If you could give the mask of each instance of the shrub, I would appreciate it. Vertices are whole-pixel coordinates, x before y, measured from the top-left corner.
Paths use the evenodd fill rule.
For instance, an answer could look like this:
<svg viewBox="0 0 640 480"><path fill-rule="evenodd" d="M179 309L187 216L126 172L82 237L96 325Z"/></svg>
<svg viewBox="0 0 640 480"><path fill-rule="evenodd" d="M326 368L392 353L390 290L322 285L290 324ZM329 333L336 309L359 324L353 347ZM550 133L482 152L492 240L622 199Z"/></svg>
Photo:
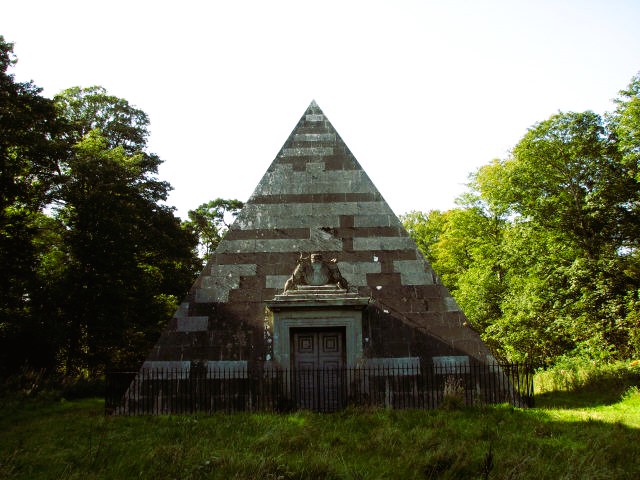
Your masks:
<svg viewBox="0 0 640 480"><path fill-rule="evenodd" d="M93 397L103 397L105 393L105 383L103 378L88 378L83 376L73 377L51 374L43 369L38 370L27 367L23 367L19 372L7 378L0 382L0 397L14 397L20 399L58 400L64 398L69 400L74 399Z"/></svg>

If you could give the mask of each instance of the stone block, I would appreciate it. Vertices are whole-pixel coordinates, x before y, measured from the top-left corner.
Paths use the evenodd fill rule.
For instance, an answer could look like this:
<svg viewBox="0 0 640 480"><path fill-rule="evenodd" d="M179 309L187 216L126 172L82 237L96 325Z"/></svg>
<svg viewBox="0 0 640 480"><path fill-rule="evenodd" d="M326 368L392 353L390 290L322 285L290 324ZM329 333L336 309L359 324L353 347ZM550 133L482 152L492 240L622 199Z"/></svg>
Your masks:
<svg viewBox="0 0 640 480"><path fill-rule="evenodd" d="M224 360L220 361L207 361L207 370L209 378L226 379L243 379L248 378L248 362L243 360Z"/></svg>
<svg viewBox="0 0 640 480"><path fill-rule="evenodd" d="M324 170L325 165L324 162L308 162L306 165L306 170L309 174L314 175L321 175Z"/></svg>
<svg viewBox="0 0 640 480"><path fill-rule="evenodd" d="M349 284L349 285L354 287L367 285L367 274L372 273L380 273L381 269L380 263L372 262L348 262L338 261L338 268Z"/></svg>
<svg viewBox="0 0 640 480"><path fill-rule="evenodd" d="M353 239L353 246L354 250L382 251L385 250L402 250L415 248L415 244L412 239L405 237L357 237Z"/></svg>
<svg viewBox="0 0 640 480"><path fill-rule="evenodd" d="M292 239L275 239L253 240L231 240L224 242L224 248L221 249L222 252L236 252L249 251L266 253L289 252L335 251L342 251L342 241L317 229L313 229L310 233L311 238L305 239L296 238Z"/></svg>
<svg viewBox="0 0 640 480"><path fill-rule="evenodd" d="M174 315L174 318L183 318L189 315L189 302L182 302L176 311Z"/></svg>
<svg viewBox="0 0 640 480"><path fill-rule="evenodd" d="M428 269L425 263L420 260L395 260L393 263L394 271L401 273L401 283L404 285L418 285L433 284L434 282L432 271Z"/></svg>
<svg viewBox="0 0 640 480"><path fill-rule="evenodd" d="M395 215L388 205L383 201L375 201L371 202L358 202L358 215L368 215L383 214L389 216L389 226L397 226L399 222L396 218ZM369 225L372 226L380 226L378 225ZM387 226L386 224L381 226Z"/></svg>
<svg viewBox="0 0 640 480"><path fill-rule="evenodd" d="M251 252L255 251L256 239L242 239L240 240L228 240L224 242L221 242L216 251L219 253L236 252L238 253L243 252Z"/></svg>
<svg viewBox="0 0 640 480"><path fill-rule="evenodd" d="M461 310L459 306L453 297L449 296L443 298L444 308L445 306L445 311L450 312L460 312Z"/></svg>
<svg viewBox="0 0 640 480"><path fill-rule="evenodd" d="M387 226L391 226L391 215L387 214L383 214L359 213L354 217L353 224L355 228L368 227Z"/></svg>
<svg viewBox="0 0 640 480"><path fill-rule="evenodd" d="M253 264L239 264L237 265L211 265L212 270L210 276L204 276L200 278L200 286L196 291L196 301L201 303L210 302L227 302L229 293L232 289L237 289L240 284L240 276L246 276L255 275L257 270L257 265ZM244 240L239 240L235 242L244 242Z"/></svg>
<svg viewBox="0 0 640 480"><path fill-rule="evenodd" d="M190 332L207 331L208 327L208 316L196 316L194 317L187 317L177 318L176 331L183 332Z"/></svg>
<svg viewBox="0 0 640 480"><path fill-rule="evenodd" d="M312 212L313 210L314 214L320 214L323 212L327 213L331 215L342 216L348 215L349 216L354 215L358 212L358 207L356 202L331 202L333 203L321 204L313 204Z"/></svg>
<svg viewBox="0 0 640 480"><path fill-rule="evenodd" d="M347 214L344 214L340 215L340 227L344 229L350 229L352 230L354 226L354 216L352 215Z"/></svg>
<svg viewBox="0 0 640 480"><path fill-rule="evenodd" d="M147 361L142 364L142 369L152 371L152 375L156 376L156 378L162 379L185 378L189 378L191 363L190 361Z"/></svg>
<svg viewBox="0 0 640 480"><path fill-rule="evenodd" d="M295 134L293 137L295 142L336 142L336 135L332 133L304 133L302 134Z"/></svg>
<svg viewBox="0 0 640 480"><path fill-rule="evenodd" d="M333 147L295 147L293 148L284 148L282 151L282 156L287 157L297 157L316 156L333 155Z"/></svg>
<svg viewBox="0 0 640 480"><path fill-rule="evenodd" d="M265 278L265 287L274 289L283 290L284 286L290 275L267 275ZM291 269L293 273L294 265Z"/></svg>
<svg viewBox="0 0 640 480"><path fill-rule="evenodd" d="M365 368L382 369L406 369L419 374L420 364L420 357L387 357L385 358L367 358L365 361Z"/></svg>
<svg viewBox="0 0 640 480"><path fill-rule="evenodd" d="M470 373L469 356L436 356L432 357L434 373L442 375L459 374L465 374Z"/></svg>
<svg viewBox="0 0 640 480"><path fill-rule="evenodd" d="M395 287L399 283L399 279L400 275L396 273L367 273L367 284L373 286L380 291L377 287L382 286L388 286ZM400 288L396 291L402 291Z"/></svg>
<svg viewBox="0 0 640 480"><path fill-rule="evenodd" d="M303 194L333 193L371 195L371 183L364 180L358 171L326 170L325 162L312 162L304 165L304 170L297 171L277 169L267 173L254 192L254 196Z"/></svg>

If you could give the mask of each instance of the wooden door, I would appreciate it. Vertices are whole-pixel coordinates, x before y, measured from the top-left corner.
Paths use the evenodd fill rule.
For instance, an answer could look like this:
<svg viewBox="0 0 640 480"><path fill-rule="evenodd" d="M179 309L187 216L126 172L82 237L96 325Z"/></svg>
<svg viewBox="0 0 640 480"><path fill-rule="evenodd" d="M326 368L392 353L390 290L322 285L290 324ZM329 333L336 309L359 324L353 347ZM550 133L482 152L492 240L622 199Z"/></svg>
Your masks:
<svg viewBox="0 0 640 480"><path fill-rule="evenodd" d="M294 390L297 407L321 411L333 411L342 407L344 402L344 383L345 333L344 329L296 329L291 332L292 346L292 371L294 382Z"/></svg>

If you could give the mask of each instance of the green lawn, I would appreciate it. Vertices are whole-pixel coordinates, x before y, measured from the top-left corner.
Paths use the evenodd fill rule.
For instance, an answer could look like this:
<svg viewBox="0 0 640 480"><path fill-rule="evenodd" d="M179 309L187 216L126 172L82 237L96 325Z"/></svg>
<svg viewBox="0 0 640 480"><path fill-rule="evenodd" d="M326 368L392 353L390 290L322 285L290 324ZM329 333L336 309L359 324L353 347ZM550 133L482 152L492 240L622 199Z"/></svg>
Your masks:
<svg viewBox="0 0 640 480"><path fill-rule="evenodd" d="M3 400L0 421L0 478L31 479L229 479L378 479L479 478L502 479L640 479L640 392L632 387L616 401L585 404L579 397L572 407L567 394L545 394L540 397L537 408L525 410L503 405L448 411L349 410L335 414L296 413L292 414L221 414L210 416L108 417L103 416L103 402L98 399L48 402Z"/></svg>

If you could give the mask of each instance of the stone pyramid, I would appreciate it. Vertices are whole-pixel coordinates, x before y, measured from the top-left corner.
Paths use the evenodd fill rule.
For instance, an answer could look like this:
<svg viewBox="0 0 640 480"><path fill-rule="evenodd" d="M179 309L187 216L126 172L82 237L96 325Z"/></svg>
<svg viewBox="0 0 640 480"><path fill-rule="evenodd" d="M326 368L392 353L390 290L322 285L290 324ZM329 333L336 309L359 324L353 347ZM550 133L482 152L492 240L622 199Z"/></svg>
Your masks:
<svg viewBox="0 0 640 480"><path fill-rule="evenodd" d="M173 368L185 371L200 363L221 366L238 365L251 366L272 360L273 340L266 304L282 291L301 254L320 253L326 258L336 259L342 276L348 281L350 292L371 299L362 316L362 354L368 359L414 358L424 362L458 361L483 363L493 359L477 333L468 326L465 316L413 242L401 223L314 100L306 110L192 288L145 362L144 368Z"/></svg>

